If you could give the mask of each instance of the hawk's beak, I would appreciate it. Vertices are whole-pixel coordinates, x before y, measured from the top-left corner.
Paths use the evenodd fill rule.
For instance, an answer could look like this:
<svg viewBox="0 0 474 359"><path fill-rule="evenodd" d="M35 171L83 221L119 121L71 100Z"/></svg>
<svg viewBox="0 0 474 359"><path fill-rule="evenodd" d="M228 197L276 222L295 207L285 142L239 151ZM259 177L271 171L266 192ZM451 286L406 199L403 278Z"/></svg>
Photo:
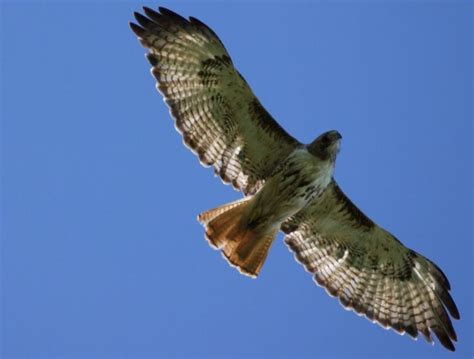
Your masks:
<svg viewBox="0 0 474 359"><path fill-rule="evenodd" d="M333 133L332 134L335 140L340 140L342 139L342 135L337 131L333 131Z"/></svg>

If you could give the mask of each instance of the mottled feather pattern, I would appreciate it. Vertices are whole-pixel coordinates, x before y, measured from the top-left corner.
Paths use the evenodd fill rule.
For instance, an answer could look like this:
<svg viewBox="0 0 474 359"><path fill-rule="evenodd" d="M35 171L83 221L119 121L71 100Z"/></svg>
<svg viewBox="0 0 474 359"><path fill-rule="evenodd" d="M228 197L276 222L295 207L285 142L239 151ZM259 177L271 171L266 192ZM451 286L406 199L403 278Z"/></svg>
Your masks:
<svg viewBox="0 0 474 359"><path fill-rule="evenodd" d="M432 332L447 349L454 350L453 341L457 340L451 321L460 317L450 293L450 285L445 275L433 262L405 246L392 235L374 223L347 198L332 177L341 135L336 131L327 131L305 147L287 133L262 106L240 73L236 70L226 49L212 29L193 17L186 19L163 7L156 11L145 7L144 14L134 13L138 24L129 24L143 45L148 49L147 58L152 66L151 71L175 121L175 127L182 135L184 143L197 155L204 166L212 166L215 173L226 183L230 183L247 196L244 200L249 209L240 200L204 213L198 218L206 226L206 237L212 245L222 250L227 260L245 274L256 276L260 270L278 228L286 233L285 241L297 260L331 296L338 297L341 304L385 328L391 328L401 334L407 333L415 339L421 333L428 342L432 342ZM295 158L303 161L297 166L288 166ZM263 228L272 230L259 232Z"/></svg>
<svg viewBox="0 0 474 359"><path fill-rule="evenodd" d="M426 258L402 245L399 241L371 221L347 199L336 183L332 183L320 197L315 199L306 208L282 225L282 230L286 233L285 242L295 254L296 260L303 265L308 272L312 273L317 284L325 288L330 295L338 297L343 306L378 323L385 328L391 328L400 333L407 333L415 339L421 333L428 342L432 342L431 332L435 334L443 345L449 349L454 351L453 341L457 340L447 309L453 318L459 319L459 313L449 293L449 282L439 268Z"/></svg>
<svg viewBox="0 0 474 359"><path fill-rule="evenodd" d="M214 32L200 21L194 18L186 19L166 9L160 8L158 12L144 7L145 17L137 12L135 16L139 25L131 24L131 28L138 36L143 46L149 49L147 57L152 66L152 73L157 81L157 87L163 95L175 120L176 129L183 135L183 142L199 156L201 163L206 166L213 166L216 174L220 176L225 183L229 183L246 194L254 194L263 184L281 160L300 144L280 127L258 101L243 78L234 67L231 59L222 43Z"/></svg>

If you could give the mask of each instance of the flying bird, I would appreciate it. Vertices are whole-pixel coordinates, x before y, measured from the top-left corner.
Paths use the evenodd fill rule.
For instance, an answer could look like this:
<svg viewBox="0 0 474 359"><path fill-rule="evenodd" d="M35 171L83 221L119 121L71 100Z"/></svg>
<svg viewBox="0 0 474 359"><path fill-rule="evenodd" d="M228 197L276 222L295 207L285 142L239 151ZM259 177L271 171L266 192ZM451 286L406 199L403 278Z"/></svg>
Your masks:
<svg viewBox="0 0 474 359"><path fill-rule="evenodd" d="M432 332L447 349L454 351L457 338L450 317L460 319L459 312L450 294L450 283L438 266L420 254L406 247L391 234L376 224L356 207L340 188L333 176L336 158L340 148L341 136L336 130L324 133L308 144L302 144L286 132L265 109L235 67L225 47L213 30L195 17L185 18L161 6L157 11L144 7L144 15L135 12L136 23L129 24L143 46L148 49L147 58L151 64L154 77L186 146L197 155L204 166L213 168L217 176L245 194L243 198L207 211L197 216L205 229L205 236L211 246L220 251L227 261L245 275L258 277L278 230L285 233L285 242L298 261L330 295L337 297L343 306L401 334L407 333L415 339L420 333L432 344Z"/></svg>

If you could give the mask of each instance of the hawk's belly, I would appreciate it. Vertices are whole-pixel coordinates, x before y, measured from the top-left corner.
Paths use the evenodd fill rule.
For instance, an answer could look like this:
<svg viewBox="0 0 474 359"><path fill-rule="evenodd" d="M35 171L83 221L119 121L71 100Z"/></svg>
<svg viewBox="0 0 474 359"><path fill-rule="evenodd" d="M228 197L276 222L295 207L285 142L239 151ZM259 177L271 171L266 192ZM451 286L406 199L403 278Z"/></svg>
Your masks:
<svg viewBox="0 0 474 359"><path fill-rule="evenodd" d="M309 203L314 198L321 194L330 182L333 174L334 166L330 161L322 161L308 152L304 149L298 149L288 156L274 176L269 179L258 193L254 196L251 207L249 205L248 220L249 224L267 227L270 226L279 226L285 220L296 213Z"/></svg>

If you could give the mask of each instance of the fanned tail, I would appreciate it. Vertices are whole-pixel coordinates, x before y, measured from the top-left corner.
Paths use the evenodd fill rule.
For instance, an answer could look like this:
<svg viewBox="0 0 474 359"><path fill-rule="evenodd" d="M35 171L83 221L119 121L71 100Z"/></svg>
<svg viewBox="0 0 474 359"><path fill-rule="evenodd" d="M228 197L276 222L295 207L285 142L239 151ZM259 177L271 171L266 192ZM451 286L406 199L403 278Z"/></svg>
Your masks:
<svg viewBox="0 0 474 359"><path fill-rule="evenodd" d="M206 238L211 246L215 249L221 250L224 257L230 264L235 267L243 274L255 278L257 277L264 263L276 234L277 230L273 229L268 231L263 231L257 227L249 226L244 215L249 204L250 198L244 198L244 199L226 204L198 215L198 220L204 225Z"/></svg>

